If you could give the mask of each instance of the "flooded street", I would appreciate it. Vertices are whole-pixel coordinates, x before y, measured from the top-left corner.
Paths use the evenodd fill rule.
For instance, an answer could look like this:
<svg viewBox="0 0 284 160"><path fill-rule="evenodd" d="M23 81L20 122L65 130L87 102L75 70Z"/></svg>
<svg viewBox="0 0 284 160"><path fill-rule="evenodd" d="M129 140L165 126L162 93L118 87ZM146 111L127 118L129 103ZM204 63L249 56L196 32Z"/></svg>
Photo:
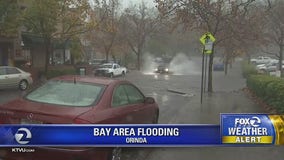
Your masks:
<svg viewBox="0 0 284 160"><path fill-rule="evenodd" d="M187 74L180 75L148 74L144 74L137 71L134 71L127 75L126 79L132 82L142 89L145 94L149 96L153 96L156 100L160 107L160 116L159 123L164 124L219 124L219 117L220 113L267 113L264 109L252 102L241 89L246 86L245 81L241 74L240 62L235 62L232 69L229 72L227 76L225 76L224 72L213 72L214 93L210 94L205 93L205 96L201 105L200 102L200 86L201 74L191 73L189 63ZM161 159L159 160L177 159L212 160L212 159L227 160L227 159L234 160L260 159L262 160L271 159L271 158L280 160L284 158L283 151L284 147L201 147L195 148L191 147L181 148L163 148L133 148L127 149L124 159L149 160ZM192 64L197 68L201 68L201 58L196 57L189 61Z"/></svg>

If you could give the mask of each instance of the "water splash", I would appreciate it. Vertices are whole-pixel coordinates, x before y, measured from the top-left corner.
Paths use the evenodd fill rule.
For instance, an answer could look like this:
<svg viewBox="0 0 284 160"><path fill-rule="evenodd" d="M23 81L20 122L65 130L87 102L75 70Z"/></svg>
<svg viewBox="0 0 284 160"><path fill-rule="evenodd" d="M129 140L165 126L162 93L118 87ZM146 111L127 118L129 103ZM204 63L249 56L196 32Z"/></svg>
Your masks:
<svg viewBox="0 0 284 160"><path fill-rule="evenodd" d="M146 74L155 75L154 70L155 69L157 65L154 60L155 58L154 56L149 53L145 53L143 56L143 66L141 72L142 70L143 74Z"/></svg>
<svg viewBox="0 0 284 160"><path fill-rule="evenodd" d="M171 74L176 75L200 75L201 73L201 69L195 61L189 59L189 58L186 54L182 53L179 53L175 56L174 56L169 64L169 69ZM142 73L145 74L150 75L154 75L155 77L153 78L158 79L158 77L156 73L154 73L154 69L159 65L155 62L155 57L149 53L145 53L143 57L143 62ZM169 79L169 77L165 77L165 79Z"/></svg>
<svg viewBox="0 0 284 160"><path fill-rule="evenodd" d="M174 75L197 75L201 74L201 70L198 66L194 61L189 59L189 57L183 53L179 53L171 60L170 65L169 67L171 71L172 71Z"/></svg>

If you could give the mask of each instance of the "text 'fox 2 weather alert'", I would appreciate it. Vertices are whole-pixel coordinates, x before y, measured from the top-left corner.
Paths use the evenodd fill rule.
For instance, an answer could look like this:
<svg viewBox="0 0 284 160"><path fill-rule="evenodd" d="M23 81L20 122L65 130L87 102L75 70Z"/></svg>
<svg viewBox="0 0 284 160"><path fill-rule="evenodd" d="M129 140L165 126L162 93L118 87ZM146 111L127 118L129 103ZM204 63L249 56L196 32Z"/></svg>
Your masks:
<svg viewBox="0 0 284 160"><path fill-rule="evenodd" d="M222 143L225 144L273 144L277 145L284 144L284 115L278 115L256 114L221 114L221 125Z"/></svg>

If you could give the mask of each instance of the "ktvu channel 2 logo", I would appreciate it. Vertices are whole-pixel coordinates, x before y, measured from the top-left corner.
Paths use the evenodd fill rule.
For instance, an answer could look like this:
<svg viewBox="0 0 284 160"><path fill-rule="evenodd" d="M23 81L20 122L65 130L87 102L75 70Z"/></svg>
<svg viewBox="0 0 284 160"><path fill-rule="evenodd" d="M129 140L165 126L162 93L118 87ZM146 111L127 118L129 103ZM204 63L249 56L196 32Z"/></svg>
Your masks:
<svg viewBox="0 0 284 160"><path fill-rule="evenodd" d="M268 116L263 114L222 114L221 117L222 129L221 134L222 132L222 142L225 143L233 144L237 143L238 144L271 144L273 143L274 135L274 128Z"/></svg>
<svg viewBox="0 0 284 160"><path fill-rule="evenodd" d="M32 135L30 130L26 128L19 128L15 134L14 137L15 135L15 140L19 143L17 144L25 145L23 144L27 144L29 143L31 138L32 138Z"/></svg>
<svg viewBox="0 0 284 160"><path fill-rule="evenodd" d="M14 136L16 141L17 141L18 144L23 145L27 144L29 143L31 138L32 138L32 134L30 130L26 128L19 128L15 134ZM25 153L30 152L28 153L35 152L35 149L31 148L23 148L18 147L16 148L11 148L11 151L14 152L21 153Z"/></svg>

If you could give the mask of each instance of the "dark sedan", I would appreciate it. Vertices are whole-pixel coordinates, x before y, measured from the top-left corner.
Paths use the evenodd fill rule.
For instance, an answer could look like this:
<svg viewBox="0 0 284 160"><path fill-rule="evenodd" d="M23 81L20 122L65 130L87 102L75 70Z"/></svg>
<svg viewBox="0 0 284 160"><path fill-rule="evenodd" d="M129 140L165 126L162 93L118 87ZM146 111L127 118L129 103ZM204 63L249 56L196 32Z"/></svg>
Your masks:
<svg viewBox="0 0 284 160"><path fill-rule="evenodd" d="M158 65L155 69L155 73L161 73L168 74L170 72L169 69L168 65L164 64L162 64Z"/></svg>
<svg viewBox="0 0 284 160"><path fill-rule="evenodd" d="M213 70L216 71L224 71L224 64L222 63L218 63L213 65Z"/></svg>
<svg viewBox="0 0 284 160"><path fill-rule="evenodd" d="M138 88L128 81L103 78L72 76L62 76L49 81L40 87L35 89L22 98L17 99L0 106L0 124L146 124L157 123L159 114L158 106L153 98L144 96ZM0 151L0 157L3 156L10 158L17 159L17 155L22 159L50 159L78 159L82 160L97 159L101 160L106 159L114 159L119 157L121 149L117 148L74 148L42 147L36 149L36 153L28 154L20 154L12 153L11 150L5 151Z"/></svg>

